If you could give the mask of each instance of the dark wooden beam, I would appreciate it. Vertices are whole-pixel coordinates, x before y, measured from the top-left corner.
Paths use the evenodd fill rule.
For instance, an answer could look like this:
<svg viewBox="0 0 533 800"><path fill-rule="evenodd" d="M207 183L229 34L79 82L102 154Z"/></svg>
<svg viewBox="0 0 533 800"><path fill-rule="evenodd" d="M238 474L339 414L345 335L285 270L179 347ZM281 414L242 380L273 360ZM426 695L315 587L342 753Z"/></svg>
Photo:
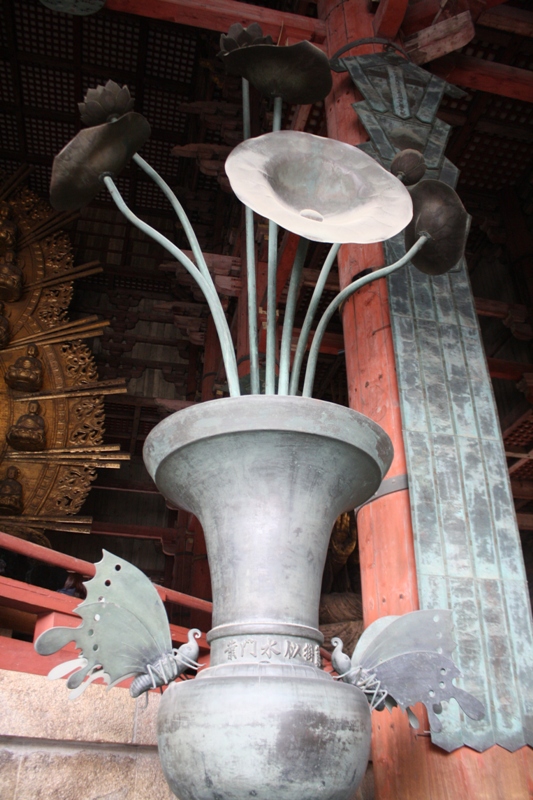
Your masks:
<svg viewBox="0 0 533 800"><path fill-rule="evenodd" d="M325 24L320 20L243 3L232 0L107 0L106 9L133 14L225 33L233 23L240 23L246 26L254 22L259 23L264 33L272 35L276 42L280 36L282 44L288 38L299 40L324 41L326 34Z"/></svg>
<svg viewBox="0 0 533 800"><path fill-rule="evenodd" d="M414 33L431 26L439 13L441 6L441 0L420 0L420 2L410 4L407 9L402 26L402 32L406 37ZM503 4L507 0L484 0L481 12L485 13L487 9ZM471 10L475 22L480 13L480 9L476 11L471 2ZM443 19L442 15L437 19ZM447 16L445 9L444 14Z"/></svg>
<svg viewBox="0 0 533 800"><path fill-rule="evenodd" d="M513 498L533 501L533 481L529 481L511 480L511 487Z"/></svg>
<svg viewBox="0 0 533 800"><path fill-rule="evenodd" d="M516 8L505 5L502 5L482 12L477 21L477 24L511 33L516 35L533 37L533 13L525 9Z"/></svg>
<svg viewBox="0 0 533 800"><path fill-rule="evenodd" d="M460 54L444 56L430 63L427 68L434 74L453 84L527 102L533 102L533 71L514 67Z"/></svg>
<svg viewBox="0 0 533 800"><path fill-rule="evenodd" d="M132 538L153 539L159 539L172 538L177 534L174 528L127 524L122 524L107 522L101 522L93 521L91 528L92 533L102 535Z"/></svg>
<svg viewBox="0 0 533 800"><path fill-rule="evenodd" d="M505 319L511 314L519 315L525 319L528 314L527 306L519 304L509 303L491 299L475 297L474 301L476 312L479 316L492 317L494 318Z"/></svg>
<svg viewBox="0 0 533 800"><path fill-rule="evenodd" d="M518 528L521 530L533 531L533 513L517 513L517 518Z"/></svg>
<svg viewBox="0 0 533 800"><path fill-rule="evenodd" d="M144 494L159 494L159 491L153 482L133 481L125 481L110 479L106 477L102 478L99 477L96 482L92 484L92 489L95 490L113 491L128 492Z"/></svg>
<svg viewBox="0 0 533 800"><path fill-rule="evenodd" d="M421 65L453 52L468 44L475 37L475 29L470 13L466 11L451 17L446 18L405 38L403 45L406 51L414 63Z"/></svg>
<svg viewBox="0 0 533 800"><path fill-rule="evenodd" d="M523 363L493 358L488 358L487 360L490 376L494 378L513 381L520 381L525 373L533 373L533 363Z"/></svg>

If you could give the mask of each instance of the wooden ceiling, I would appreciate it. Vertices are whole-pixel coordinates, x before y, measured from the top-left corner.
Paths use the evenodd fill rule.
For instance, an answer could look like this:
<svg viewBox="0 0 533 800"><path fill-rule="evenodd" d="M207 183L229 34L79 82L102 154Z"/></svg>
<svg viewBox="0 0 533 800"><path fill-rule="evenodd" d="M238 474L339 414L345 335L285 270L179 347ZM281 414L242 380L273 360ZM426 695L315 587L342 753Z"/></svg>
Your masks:
<svg viewBox="0 0 533 800"><path fill-rule="evenodd" d="M103 11L84 19L48 10L37 0L0 0L0 170L8 174L24 163L32 167L28 185L46 198L53 157L80 128L77 106L87 89L111 78L130 87L137 109L149 119L153 134L141 153L177 192L188 212L206 253L210 252L229 318L235 317L240 284L241 208L230 192L223 168L225 156L241 140L240 82L226 76L217 55L219 34L239 15L263 20L265 32L277 34L282 20L286 37L324 40L320 4L310 0L274 0L249 4L212 0L203 11L190 0L109 0ZM420 64L466 89L464 99L444 99L439 116L454 127L446 155L461 169L458 191L473 218L467 255L508 448L523 525L533 529L533 433L528 376L533 376L532 330L533 286L533 146L533 10L527 0L447 0L411 0L403 3L381 0L376 12L376 28L382 36L394 24L393 11L403 7L399 40ZM72 314L96 313L112 321L106 333L93 347L101 378L126 377L130 395L107 403L107 437L134 455L132 467L113 480L100 476L88 508L104 533L120 520L134 533L134 520L143 512L145 527L168 530L176 523L176 512L165 508L140 464L141 447L149 430L172 409L224 392L224 374L203 349L209 333L207 307L183 275L175 272L162 249L128 226L103 191L69 227L79 264L99 259L105 272L78 283ZM188 247L162 194L132 165L119 177L118 186L134 211L184 247ZM322 355L316 387L323 398L346 403L341 328L338 320L332 324L327 350ZM283 126L325 134L323 104L307 109L285 106ZM318 246L309 255L299 307L305 306L324 253ZM271 108L253 95L253 134L267 130ZM264 253L265 225L258 224L257 237L260 261ZM333 274L329 296L333 296L336 278Z"/></svg>

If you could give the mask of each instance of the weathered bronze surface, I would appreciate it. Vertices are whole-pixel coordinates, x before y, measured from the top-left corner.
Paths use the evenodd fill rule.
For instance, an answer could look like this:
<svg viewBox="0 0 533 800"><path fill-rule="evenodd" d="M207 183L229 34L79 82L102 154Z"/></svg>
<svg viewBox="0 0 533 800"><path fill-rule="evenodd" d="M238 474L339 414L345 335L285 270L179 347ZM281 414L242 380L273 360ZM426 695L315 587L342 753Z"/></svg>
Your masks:
<svg viewBox="0 0 533 800"><path fill-rule="evenodd" d="M115 121L80 131L63 149L55 158L53 164L50 191L50 201L53 208L63 211L75 210L87 204L102 190L103 186L100 179L102 175L109 174L114 177L122 171L129 161L150 136L150 125L143 116L135 112L129 112Z"/></svg>
<svg viewBox="0 0 533 800"><path fill-rule="evenodd" d="M223 57L228 53L239 48L248 47L263 44L273 45L273 41L270 35L264 36L261 26L257 23L253 23L245 28L239 23L234 23L228 30L228 34L222 34L220 38L220 51L219 56Z"/></svg>
<svg viewBox="0 0 533 800"><path fill-rule="evenodd" d="M133 109L134 102L131 96L128 86L122 86L109 79L106 84L88 90L82 103L78 104L81 120L86 126L95 126L122 116Z"/></svg>
<svg viewBox="0 0 533 800"><path fill-rule="evenodd" d="M412 259L413 265L422 272L431 275L440 275L454 267L463 256L468 229L468 215L456 192L449 186L438 180L423 180L410 190L413 202L413 217L405 231L405 245L408 250L421 234L427 232L431 238Z"/></svg>
<svg viewBox="0 0 533 800"><path fill-rule="evenodd" d="M46 446L45 427L44 419L40 414L40 404L36 401L30 401L27 412L19 417L15 424L11 426L7 434L6 439L8 443L13 449L21 451L30 451L35 452L44 450Z"/></svg>
<svg viewBox="0 0 533 800"><path fill-rule="evenodd" d="M426 171L426 165L422 153L417 150L411 149L405 149L397 154L392 160L390 170L404 185L408 186L413 185L423 178Z"/></svg>
<svg viewBox="0 0 533 800"><path fill-rule="evenodd" d="M0 515L5 516L18 515L22 514L23 508L23 497L22 485L17 479L19 476L19 470L13 466L8 467L4 480L0 480Z"/></svg>
<svg viewBox="0 0 533 800"><path fill-rule="evenodd" d="M222 57L228 74L243 76L263 94L271 97L280 96L287 102L298 104L311 104L323 99L331 90L332 84L331 71L328 59L322 51L307 41L284 47L264 44L235 49Z"/></svg>

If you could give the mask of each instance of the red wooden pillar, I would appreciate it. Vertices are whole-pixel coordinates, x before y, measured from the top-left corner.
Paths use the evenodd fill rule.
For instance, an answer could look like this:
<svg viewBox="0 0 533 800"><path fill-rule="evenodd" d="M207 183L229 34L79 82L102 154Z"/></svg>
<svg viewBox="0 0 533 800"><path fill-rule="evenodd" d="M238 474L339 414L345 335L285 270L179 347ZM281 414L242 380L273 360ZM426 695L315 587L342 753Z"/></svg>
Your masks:
<svg viewBox="0 0 533 800"><path fill-rule="evenodd" d="M388 477L404 475L406 471L386 282L382 280L364 288L344 305L343 320L350 406L378 422L392 438L395 455ZM358 515L358 524L364 619L366 625L386 614L403 614L419 607L408 492L404 490L386 496L366 506ZM413 745L413 738L406 720L399 715L391 716L387 714L373 715L373 757L377 798L404 797L397 784L398 760L406 744ZM321 9L327 25L329 56L353 39L375 36L366 0L353 0L343 3L332 0L325 0ZM351 105L358 97L348 73L333 74L333 91L326 102L328 136L356 145L369 137L358 121ZM384 264L382 245L346 245L341 248L338 259L341 289L350 283L355 275L369 267L378 267Z"/></svg>
<svg viewBox="0 0 533 800"><path fill-rule="evenodd" d="M372 752L377 800L449 800L453 798L479 797L488 800L510 799L521 800L533 796L533 756L529 747L512 754L496 746L481 755L465 747L451 754L434 747L425 733L420 734L409 728L406 717L397 709L390 715L386 712L373 714ZM377 421L392 438L395 455L388 477L406 474L406 467L386 282L382 280L363 288L343 308L343 319L350 406ZM418 599L412 529L408 492L404 490L383 497L366 506L358 515L358 525L362 583L364 620L367 625L379 617L389 614L402 614L418 608ZM320 0L318 13L326 23L329 56L351 41L375 35L367 0ZM350 104L359 97L347 73L334 74L333 90L326 102L328 136L356 145L368 138ZM344 245L338 254L341 289L365 268L384 265L382 245ZM421 720L421 732L429 728L419 705L416 710ZM357 49L357 55L372 51L372 46ZM388 11L392 13L396 0L387 0ZM405 7L403 0L397 0L397 5Z"/></svg>

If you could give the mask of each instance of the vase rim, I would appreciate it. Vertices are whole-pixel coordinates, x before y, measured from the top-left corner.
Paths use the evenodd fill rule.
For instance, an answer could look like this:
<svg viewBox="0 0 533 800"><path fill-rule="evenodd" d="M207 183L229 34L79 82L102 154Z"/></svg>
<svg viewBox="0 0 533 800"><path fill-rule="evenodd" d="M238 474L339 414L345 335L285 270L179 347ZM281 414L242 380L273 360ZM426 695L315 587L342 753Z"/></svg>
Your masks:
<svg viewBox="0 0 533 800"><path fill-rule="evenodd" d="M376 461L383 478L389 469L394 453L391 439L381 426L365 415L344 406L312 398L272 395L246 395L239 397L229 397L196 404L174 413L163 420L149 433L144 445L143 456L148 472L155 481L158 470L166 458L182 448L198 441L224 435L256 431L276 431L299 432L337 440L368 451Z"/></svg>

